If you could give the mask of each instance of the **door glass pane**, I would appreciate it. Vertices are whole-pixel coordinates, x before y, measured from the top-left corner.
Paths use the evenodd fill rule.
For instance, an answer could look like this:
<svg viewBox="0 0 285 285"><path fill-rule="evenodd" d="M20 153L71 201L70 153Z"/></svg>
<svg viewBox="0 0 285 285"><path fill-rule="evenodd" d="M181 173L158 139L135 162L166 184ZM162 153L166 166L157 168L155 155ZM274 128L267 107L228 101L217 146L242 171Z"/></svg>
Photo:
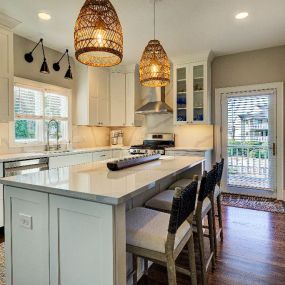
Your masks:
<svg viewBox="0 0 285 285"><path fill-rule="evenodd" d="M177 116L176 120L182 122L186 122L187 120L186 108L187 104L187 93L186 74L186 67L182 67L184 68L178 68L177 71Z"/></svg>
<svg viewBox="0 0 285 285"><path fill-rule="evenodd" d="M273 190L275 187L275 180L274 176L275 170L275 158L272 154L272 140L274 129L274 117L272 112L273 108L272 95L257 95L253 96L236 96L227 98L227 110L228 114L227 123L227 153L228 167L227 184L230 186L248 188Z"/></svg>
<svg viewBox="0 0 285 285"><path fill-rule="evenodd" d="M204 68L203 64L198 66L194 66L193 71L193 120L196 121L203 121L204 119Z"/></svg>

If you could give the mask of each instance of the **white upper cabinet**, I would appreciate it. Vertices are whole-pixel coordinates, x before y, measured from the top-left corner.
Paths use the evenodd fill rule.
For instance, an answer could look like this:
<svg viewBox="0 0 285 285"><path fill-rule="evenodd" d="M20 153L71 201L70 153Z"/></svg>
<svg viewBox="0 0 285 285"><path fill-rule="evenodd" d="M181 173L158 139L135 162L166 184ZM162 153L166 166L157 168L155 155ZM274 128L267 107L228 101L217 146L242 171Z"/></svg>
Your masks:
<svg viewBox="0 0 285 285"><path fill-rule="evenodd" d="M174 64L174 103L173 101L174 109L174 125L187 124L211 124L211 92L210 79L211 81L210 72L210 61L207 59L202 61L197 61L183 64Z"/></svg>
<svg viewBox="0 0 285 285"><path fill-rule="evenodd" d="M126 68L119 71L115 71L111 72L110 79L110 102L111 110L110 114L111 120L111 126L142 126L143 116L135 114L136 109L140 106L140 89L138 79L138 71L134 68L128 68L124 67Z"/></svg>
<svg viewBox="0 0 285 285"><path fill-rule="evenodd" d="M12 102L13 94L13 78L14 74L13 67L13 33L9 30L0 27L0 104L1 108L0 117L0 122L7 122L13 119L13 106ZM11 104L8 102L11 101Z"/></svg>
<svg viewBox="0 0 285 285"><path fill-rule="evenodd" d="M140 107L140 90L138 80L138 73L134 66L121 67L117 70L113 68L111 71L109 68L97 68L87 67L79 63L76 63L77 75L76 106L75 104L76 116L75 123L78 125L116 126L140 126L142 123L143 117L135 114L136 108Z"/></svg>
<svg viewBox="0 0 285 285"><path fill-rule="evenodd" d="M93 104L89 104L89 112L93 114L93 124L98 125L108 126L110 122L110 106L109 87L110 75L108 69L90 68L88 73L90 88L90 95L92 103Z"/></svg>
<svg viewBox="0 0 285 285"><path fill-rule="evenodd" d="M78 76L77 81L76 104L75 108L76 110L76 124L81 125L87 125L110 126L110 95L109 97L110 74L109 69L103 68L97 68L87 67L81 64L77 63L77 71Z"/></svg>
<svg viewBox="0 0 285 285"><path fill-rule="evenodd" d="M126 76L126 119L126 125L129 126L140 125L140 124L137 119L137 117L139 116L135 115L136 107L136 96L139 96L139 94L136 94L136 90L135 88L136 83L135 74L133 73L127 73Z"/></svg>
<svg viewBox="0 0 285 285"><path fill-rule="evenodd" d="M111 113L111 125L114 126L125 126L126 124L126 75L123 73L113 73L112 71L110 79L110 91Z"/></svg>

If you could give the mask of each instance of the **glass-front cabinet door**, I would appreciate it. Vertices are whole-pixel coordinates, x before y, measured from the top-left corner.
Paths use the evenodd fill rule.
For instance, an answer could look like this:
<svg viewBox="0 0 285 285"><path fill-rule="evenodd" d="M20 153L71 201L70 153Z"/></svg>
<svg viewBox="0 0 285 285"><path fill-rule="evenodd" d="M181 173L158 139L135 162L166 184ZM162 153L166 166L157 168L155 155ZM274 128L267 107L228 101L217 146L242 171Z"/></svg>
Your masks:
<svg viewBox="0 0 285 285"><path fill-rule="evenodd" d="M206 81L204 64L199 64L201 65L192 65L192 75L193 77L191 81L193 82L192 87L191 93L193 94L192 99L191 106L192 104L192 117L191 121L194 123L200 123L205 121L205 103L206 85Z"/></svg>
<svg viewBox="0 0 285 285"><path fill-rule="evenodd" d="M175 71L175 77L174 116L174 122L176 125L183 124L199 124L208 123L207 89L207 64L203 62L201 63L195 63L188 64L184 66L176 66Z"/></svg>
<svg viewBox="0 0 285 285"><path fill-rule="evenodd" d="M178 124L181 123L179 124L187 123L188 117L187 110L188 102L187 93L188 95L188 90L187 85L188 81L187 76L188 78L188 70L187 66L183 66L181 67L177 67L176 72L176 111L175 113L176 119L175 119Z"/></svg>

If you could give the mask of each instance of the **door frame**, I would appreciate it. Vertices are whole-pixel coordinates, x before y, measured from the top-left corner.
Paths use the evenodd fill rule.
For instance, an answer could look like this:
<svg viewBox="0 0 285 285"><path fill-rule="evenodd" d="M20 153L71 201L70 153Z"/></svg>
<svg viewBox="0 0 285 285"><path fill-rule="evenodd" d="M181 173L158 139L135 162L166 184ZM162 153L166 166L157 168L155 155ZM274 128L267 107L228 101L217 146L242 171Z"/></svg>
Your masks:
<svg viewBox="0 0 285 285"><path fill-rule="evenodd" d="M284 92L284 82L273 82L275 83L270 83L250 85L233 87L221 88L215 88L215 108L214 131L214 156L216 161L219 161L222 155L222 99L223 95L228 93L235 92L244 92L250 90L270 90L274 89L276 92L276 133L276 154L276 174L277 200L285 200L284 183L284 159L283 155L284 141L284 133L283 129L284 123L284 98L283 100Z"/></svg>

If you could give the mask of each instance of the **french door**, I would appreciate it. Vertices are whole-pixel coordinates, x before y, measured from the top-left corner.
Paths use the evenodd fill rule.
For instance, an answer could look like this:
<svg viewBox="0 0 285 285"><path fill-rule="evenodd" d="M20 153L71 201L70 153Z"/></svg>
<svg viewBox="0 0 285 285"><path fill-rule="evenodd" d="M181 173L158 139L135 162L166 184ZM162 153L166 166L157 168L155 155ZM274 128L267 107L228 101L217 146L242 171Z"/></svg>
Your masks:
<svg viewBox="0 0 285 285"><path fill-rule="evenodd" d="M251 90L239 92L234 92L223 94L221 103L222 105L222 155L225 159L225 174L223 183L227 192L257 196L276 197L276 92L273 90Z"/></svg>

